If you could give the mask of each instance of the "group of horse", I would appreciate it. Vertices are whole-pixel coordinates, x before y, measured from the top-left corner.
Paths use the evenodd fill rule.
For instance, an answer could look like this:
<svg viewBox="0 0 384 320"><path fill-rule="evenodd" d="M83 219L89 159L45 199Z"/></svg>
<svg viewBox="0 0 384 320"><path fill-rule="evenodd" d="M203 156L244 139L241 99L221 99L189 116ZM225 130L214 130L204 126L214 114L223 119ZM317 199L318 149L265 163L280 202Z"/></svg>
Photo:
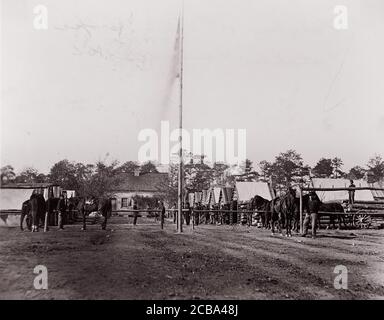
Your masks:
<svg viewBox="0 0 384 320"><path fill-rule="evenodd" d="M20 225L20 229L24 231L24 220L29 231L38 231L40 227L44 227L46 231L50 225L54 225L54 216L58 206L59 198L50 197L46 201L42 194L38 193L33 193L30 198L23 202L21 210ZM106 229L107 219L111 216L112 208L112 203L110 199L106 197L97 198L79 197L72 197L66 200L67 205L66 208L66 213L74 212L82 218L82 229L86 230L86 217L93 212L98 212L103 216L102 229Z"/></svg>
<svg viewBox="0 0 384 320"><path fill-rule="evenodd" d="M288 188L285 192L271 200L267 200L257 195L253 197L249 203L245 207L245 212L254 212L262 227L270 230L274 234L277 230L280 234L284 229L286 237L292 237L292 231L299 233L300 225L300 199L293 188ZM239 219L237 202L233 201L223 205L205 206L199 203L194 205L192 211L189 215L193 216L195 224L203 223L218 224L235 224L240 223L247 224L251 224L252 214L243 214L244 218ZM341 214L336 216L331 214L328 227L335 226L335 220L337 220L339 229L341 227L341 223L344 222L343 217L344 210L342 205L338 203L322 203L314 192L311 198L309 193L302 196L302 205L303 213L310 212L310 208L316 207L320 208L319 211L335 212ZM186 216L187 224L189 219ZM316 206L313 202L317 202Z"/></svg>

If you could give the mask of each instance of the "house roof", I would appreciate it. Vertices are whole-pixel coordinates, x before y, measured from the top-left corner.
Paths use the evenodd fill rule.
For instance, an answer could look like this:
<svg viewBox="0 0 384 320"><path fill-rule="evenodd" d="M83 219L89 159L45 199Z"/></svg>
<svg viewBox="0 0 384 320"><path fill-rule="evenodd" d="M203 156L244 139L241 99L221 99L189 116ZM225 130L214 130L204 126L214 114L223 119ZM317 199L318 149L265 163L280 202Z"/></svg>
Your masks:
<svg viewBox="0 0 384 320"><path fill-rule="evenodd" d="M133 175L129 173L125 173L120 175L121 182L112 189L112 191L140 192L163 192L168 184L168 173L148 173L137 176Z"/></svg>

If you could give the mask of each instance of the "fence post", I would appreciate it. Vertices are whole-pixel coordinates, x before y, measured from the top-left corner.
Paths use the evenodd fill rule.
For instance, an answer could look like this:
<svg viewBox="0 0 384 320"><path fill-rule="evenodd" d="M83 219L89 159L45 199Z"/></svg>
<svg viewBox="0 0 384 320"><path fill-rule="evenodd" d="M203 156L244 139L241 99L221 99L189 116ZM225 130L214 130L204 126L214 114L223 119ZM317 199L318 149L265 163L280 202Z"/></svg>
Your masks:
<svg viewBox="0 0 384 320"><path fill-rule="evenodd" d="M303 191L301 187L299 188L300 198L300 209L299 207L300 213L300 234L303 234Z"/></svg>

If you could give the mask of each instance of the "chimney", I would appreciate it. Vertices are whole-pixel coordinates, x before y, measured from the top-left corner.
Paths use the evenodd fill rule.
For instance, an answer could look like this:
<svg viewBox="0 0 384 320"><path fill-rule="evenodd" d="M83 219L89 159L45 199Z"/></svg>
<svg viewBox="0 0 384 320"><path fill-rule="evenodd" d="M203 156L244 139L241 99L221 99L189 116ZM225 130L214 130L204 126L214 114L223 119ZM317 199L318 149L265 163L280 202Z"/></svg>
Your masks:
<svg viewBox="0 0 384 320"><path fill-rule="evenodd" d="M137 177L140 175L140 168L136 168L134 171L134 176Z"/></svg>

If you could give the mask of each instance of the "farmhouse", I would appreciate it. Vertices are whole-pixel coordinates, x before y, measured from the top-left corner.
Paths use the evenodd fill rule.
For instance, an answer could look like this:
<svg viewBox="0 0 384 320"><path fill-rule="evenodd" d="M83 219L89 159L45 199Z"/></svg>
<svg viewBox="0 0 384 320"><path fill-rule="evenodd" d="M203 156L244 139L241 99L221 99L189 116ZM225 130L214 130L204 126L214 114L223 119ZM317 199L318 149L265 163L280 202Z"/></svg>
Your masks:
<svg viewBox="0 0 384 320"><path fill-rule="evenodd" d="M113 193L114 197L112 201L113 210L124 211L132 208L133 202L132 203L133 198L137 196L144 197L152 198L157 197L162 195L165 189L168 184L168 173L146 173L140 174L139 170L132 173L121 174L121 182L110 191Z"/></svg>

